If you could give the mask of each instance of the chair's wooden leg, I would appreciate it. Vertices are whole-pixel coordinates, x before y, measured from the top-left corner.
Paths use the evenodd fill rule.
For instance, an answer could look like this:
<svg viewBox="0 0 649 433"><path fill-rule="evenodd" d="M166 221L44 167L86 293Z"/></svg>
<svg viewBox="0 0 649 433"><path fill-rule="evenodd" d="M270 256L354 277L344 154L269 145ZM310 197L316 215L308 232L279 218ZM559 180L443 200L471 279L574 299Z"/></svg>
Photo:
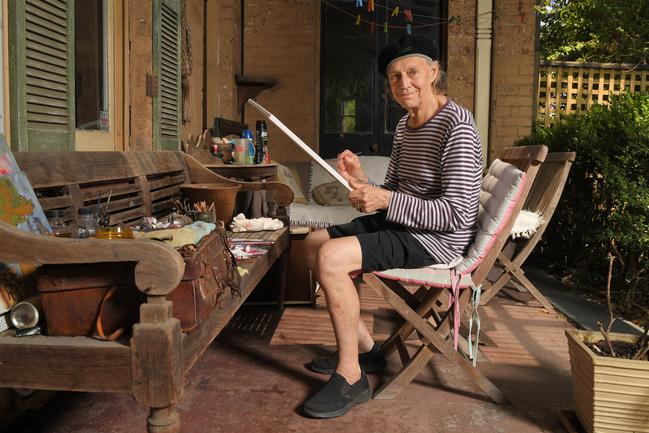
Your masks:
<svg viewBox="0 0 649 433"><path fill-rule="evenodd" d="M433 354L425 345L421 345L418 350L403 367L400 371L380 387L374 394L373 399L394 399L402 392L403 388L413 381L420 371L428 362L431 358Z"/></svg>
<svg viewBox="0 0 649 433"><path fill-rule="evenodd" d="M512 273L514 269L513 265L509 259L501 253L497 259L502 266L498 266L504 271L488 289L484 290L480 297L480 305L486 305L505 285L512 277Z"/></svg>
<svg viewBox="0 0 649 433"><path fill-rule="evenodd" d="M480 336L480 340L479 342L481 346L483 345L489 347L497 347L496 342L486 334L486 332L481 331ZM466 325L468 322L469 314L463 312L460 327L460 335L468 335L468 326Z"/></svg>
<svg viewBox="0 0 649 433"><path fill-rule="evenodd" d="M446 336L447 339L450 335L450 331L452 326L451 317L451 310L446 310L441 316L441 320L438 321L438 325L435 329L439 335ZM470 290L462 290L459 297L460 309L461 315L466 314L466 317L469 317L470 305Z"/></svg>
<svg viewBox="0 0 649 433"><path fill-rule="evenodd" d="M410 336L414 330L414 327L409 323L406 320L381 346L383 353L387 355L394 350L394 346L398 339L399 339L405 342ZM418 314L423 315L427 314L429 310L431 310L436 301L444 290L439 288L434 288L429 290L427 294L421 302L417 305L416 310ZM372 286L380 292L378 293L383 293L381 287ZM378 281L383 284L379 279Z"/></svg>
<svg viewBox="0 0 649 433"><path fill-rule="evenodd" d="M531 281L529 281L522 270L520 270L514 273L514 278L524 286L535 299L541 303L546 310L550 312L554 312L555 310L551 303L547 299L543 294L541 294Z"/></svg>
<svg viewBox="0 0 649 433"><path fill-rule="evenodd" d="M383 294L387 302L391 304L400 315L414 326L416 330L420 332L430 344L429 349L435 349L439 351L452 362L463 370L494 402L501 403L507 402L507 399L497 387L476 369L473 367L471 363L460 354L453 349L449 342L436 331L431 328L430 324L423 319L414 311L400 298L392 293L388 287L383 285ZM374 280L374 284L378 287L381 287L381 281L374 274L368 274L367 280ZM412 367L414 371L409 373L408 377L411 381L419 370ZM415 363L414 356L410 363ZM421 365L417 364L420 370Z"/></svg>
<svg viewBox="0 0 649 433"><path fill-rule="evenodd" d="M485 304L491 300L510 278L514 278L528 290L536 300L540 302L547 311L554 312L554 308L551 304L538 290L524 274L524 271L512 261L501 253L498 258L498 260L502 265L505 272L501 276L488 290L481 294L481 305Z"/></svg>
<svg viewBox="0 0 649 433"><path fill-rule="evenodd" d="M401 360L402 365L403 365L407 364L410 360L411 358L406 346L403 340L399 338L397 342L395 345Z"/></svg>
<svg viewBox="0 0 649 433"><path fill-rule="evenodd" d="M162 408L150 408L150 413L147 419L147 433L180 433L180 419L178 413L173 406Z"/></svg>
<svg viewBox="0 0 649 433"><path fill-rule="evenodd" d="M278 308L280 312L284 312L285 303L286 287L286 283L288 267L289 253L287 248L280 256L275 263L277 275L278 301Z"/></svg>

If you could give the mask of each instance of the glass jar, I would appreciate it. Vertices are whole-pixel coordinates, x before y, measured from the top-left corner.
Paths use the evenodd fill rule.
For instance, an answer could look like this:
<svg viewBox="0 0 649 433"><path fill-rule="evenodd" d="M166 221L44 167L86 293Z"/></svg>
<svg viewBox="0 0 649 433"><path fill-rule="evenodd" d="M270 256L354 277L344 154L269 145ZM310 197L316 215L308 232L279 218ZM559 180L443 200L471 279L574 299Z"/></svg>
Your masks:
<svg viewBox="0 0 649 433"><path fill-rule="evenodd" d="M277 218L277 203L275 202L267 202L268 209L267 213L267 217L269 218L273 218L273 219Z"/></svg>
<svg viewBox="0 0 649 433"><path fill-rule="evenodd" d="M52 234L57 237L72 237L72 232L71 228L69 224L65 219L65 213L64 209L54 209L46 211L46 216L50 225L52 229Z"/></svg>
<svg viewBox="0 0 649 433"><path fill-rule="evenodd" d="M114 227L104 227L98 230L95 238L102 239L133 239L134 235L132 229L126 226L121 225Z"/></svg>
<svg viewBox="0 0 649 433"><path fill-rule="evenodd" d="M216 219L214 213L210 212L198 212L196 215L196 221L200 221L208 223L215 223Z"/></svg>
<svg viewBox="0 0 649 433"><path fill-rule="evenodd" d="M94 237L96 233L98 226L98 220L93 208L83 208L79 209L77 237L80 238L85 238Z"/></svg>

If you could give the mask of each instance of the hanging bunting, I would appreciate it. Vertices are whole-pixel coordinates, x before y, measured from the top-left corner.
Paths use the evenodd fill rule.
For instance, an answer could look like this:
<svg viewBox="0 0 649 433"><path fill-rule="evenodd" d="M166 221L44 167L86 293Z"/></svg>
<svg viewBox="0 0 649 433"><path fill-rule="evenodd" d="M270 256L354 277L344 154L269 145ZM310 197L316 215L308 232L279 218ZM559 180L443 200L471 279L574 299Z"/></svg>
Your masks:
<svg viewBox="0 0 649 433"><path fill-rule="evenodd" d="M520 23L522 24L526 24L527 22L527 12L523 11L521 11L519 16L520 18Z"/></svg>
<svg viewBox="0 0 649 433"><path fill-rule="evenodd" d="M405 25L389 24L389 17L387 17L382 25L384 33L388 33L390 28L402 30L406 30L408 34L412 34L415 28L427 28L446 24L455 24L458 29L463 22L462 17L458 16L453 16L443 19L440 17L431 17L418 14L418 23L415 27L414 20L414 15L411 9L405 9L401 10L399 6L395 6L394 8L390 8L387 3L384 5L373 0L367 0L367 11L370 13L376 12L376 8L381 8L390 13L391 9L391 17L398 16L400 13L404 15L406 21ZM361 22L369 25L371 34L377 31L375 27L381 24L374 22L374 18L364 19L361 13L354 13L337 6L328 0L319 0L324 4L343 13L353 18L356 26L360 26ZM513 15L518 17L522 23L528 20L527 12L523 11ZM439 20L436 22L423 23L419 22L420 17L430 18ZM356 7L363 7L363 0L355 0Z"/></svg>
<svg viewBox="0 0 649 433"><path fill-rule="evenodd" d="M458 29L462 23L462 21L461 16L451 16L448 21L449 24L455 24Z"/></svg>

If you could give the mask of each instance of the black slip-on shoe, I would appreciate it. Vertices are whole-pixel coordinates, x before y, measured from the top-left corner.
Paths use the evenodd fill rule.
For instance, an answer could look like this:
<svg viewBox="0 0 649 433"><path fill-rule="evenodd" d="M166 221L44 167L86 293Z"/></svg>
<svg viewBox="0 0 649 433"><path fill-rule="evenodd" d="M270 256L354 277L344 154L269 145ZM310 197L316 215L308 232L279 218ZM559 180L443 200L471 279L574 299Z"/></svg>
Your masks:
<svg viewBox="0 0 649 433"><path fill-rule="evenodd" d="M359 353L359 363L362 369L367 373L376 373L382 371L387 364L385 356L381 353L379 344L375 343L373 347L369 352ZM330 375L334 373L338 364L338 353L337 351L320 358L316 358L306 365L307 368L313 372Z"/></svg>
<svg viewBox="0 0 649 433"><path fill-rule="evenodd" d="M372 396L372 392L365 373L361 370L361 378L351 386L343 376L335 372L332 375L328 383L319 391L304 403L302 410L303 414L309 417L322 419L338 417L344 415L356 405L370 400Z"/></svg>

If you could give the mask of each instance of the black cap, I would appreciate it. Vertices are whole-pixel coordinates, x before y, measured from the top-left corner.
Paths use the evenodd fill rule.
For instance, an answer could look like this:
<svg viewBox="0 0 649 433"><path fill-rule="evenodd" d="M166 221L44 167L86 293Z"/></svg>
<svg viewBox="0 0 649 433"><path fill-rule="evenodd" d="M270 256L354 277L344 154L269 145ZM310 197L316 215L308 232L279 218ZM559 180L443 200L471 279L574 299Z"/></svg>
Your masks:
<svg viewBox="0 0 649 433"><path fill-rule="evenodd" d="M378 69L380 74L387 77L387 68L393 61L401 57L413 55L419 55L424 56L432 60L439 60L440 56L439 50L437 46L430 38L420 35L410 35L406 34L397 41L394 41L387 45L380 53L378 59Z"/></svg>

